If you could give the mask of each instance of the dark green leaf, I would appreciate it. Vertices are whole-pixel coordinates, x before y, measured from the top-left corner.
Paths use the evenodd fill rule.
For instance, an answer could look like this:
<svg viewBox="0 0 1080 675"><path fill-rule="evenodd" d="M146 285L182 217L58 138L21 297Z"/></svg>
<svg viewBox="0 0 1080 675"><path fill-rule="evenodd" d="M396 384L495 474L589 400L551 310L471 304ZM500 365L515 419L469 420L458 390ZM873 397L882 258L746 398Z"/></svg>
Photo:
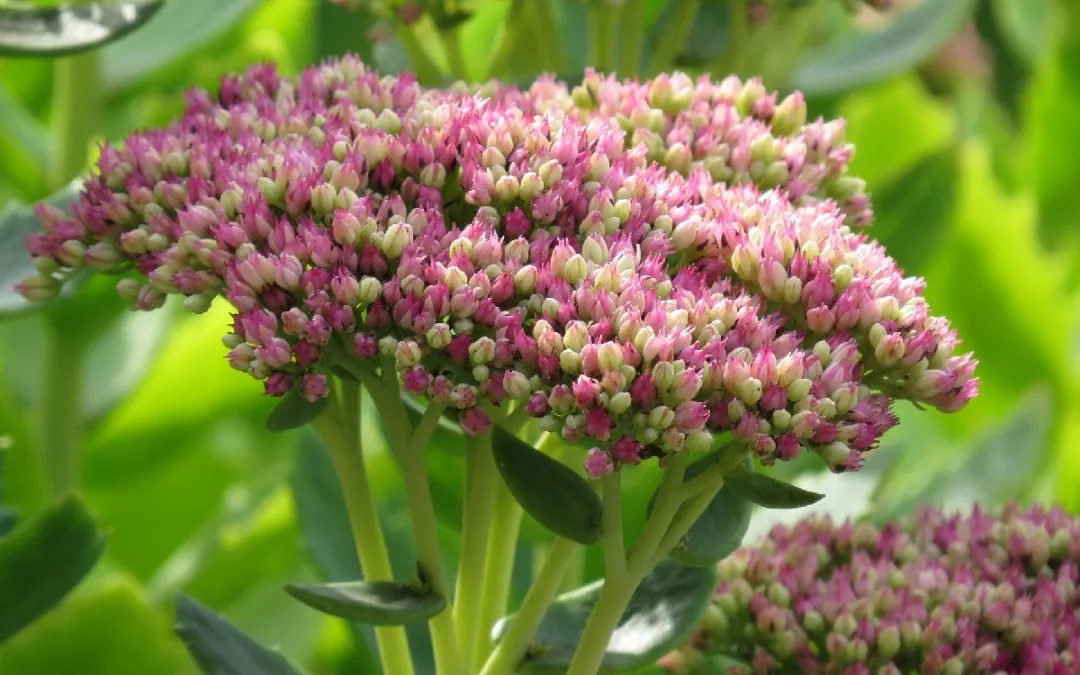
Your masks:
<svg viewBox="0 0 1080 675"><path fill-rule="evenodd" d="M226 619L186 596L178 595L176 601L176 631L205 675L299 675L299 671L282 656L263 647Z"/></svg>
<svg viewBox="0 0 1080 675"><path fill-rule="evenodd" d="M665 560L647 576L633 595L610 641L600 669L601 673L629 672L652 663L687 639L709 606L716 588L717 576L712 567L687 567ZM580 641L585 625L603 587L600 581L559 597L550 607L542 620L528 654L519 670L523 673L564 673ZM513 615L497 623L493 633L496 642L502 637Z"/></svg>
<svg viewBox="0 0 1080 675"><path fill-rule="evenodd" d="M98 3L44 7L0 7L0 55L15 57L61 56L81 52L115 41L146 23L164 4L163 0L140 2Z"/></svg>
<svg viewBox="0 0 1080 675"><path fill-rule="evenodd" d="M30 304L14 291L14 286L35 271L30 253L26 250L26 235L42 231L32 206L10 206L0 213L0 315L26 309ZM79 183L73 183L42 201L66 211L78 197Z"/></svg>
<svg viewBox="0 0 1080 675"><path fill-rule="evenodd" d="M372 61L372 46L370 40L357 38L366 35L374 24L374 20L365 6L350 8L331 2L319 2L316 7L315 36L316 61L321 61L327 58L338 57L355 51L364 61Z"/></svg>
<svg viewBox="0 0 1080 675"><path fill-rule="evenodd" d="M270 413L267 419L266 426L268 430L278 432L301 427L316 419L327 407L329 403L329 398L325 397L318 399L313 403L304 398L299 386L295 386L283 396L278 404Z"/></svg>
<svg viewBox="0 0 1080 675"><path fill-rule="evenodd" d="M798 508L810 505L822 499L824 495L806 490L750 470L734 472L725 478L725 486L744 499L748 501L766 508L783 509Z"/></svg>
<svg viewBox="0 0 1080 675"><path fill-rule="evenodd" d="M106 89L116 89L134 84L155 71L179 60L187 54L221 34L242 19L258 4L258 0L173 0L143 29L103 50L103 77Z"/></svg>
<svg viewBox="0 0 1080 675"><path fill-rule="evenodd" d="M900 14L883 29L871 32L862 32L849 39L806 54L792 76L792 86L808 94L817 95L851 90L886 78L917 66L933 54L963 25L973 6L973 0L936 0L922 3Z"/></svg>
<svg viewBox="0 0 1080 675"><path fill-rule="evenodd" d="M51 141L47 130L24 104L4 87L0 87L0 117L4 122L0 127L0 131L13 145L21 150L40 169L44 169L50 157ZM6 180L13 177L5 176Z"/></svg>
<svg viewBox="0 0 1080 675"><path fill-rule="evenodd" d="M18 520L17 513L12 509L10 507L0 506L0 539L13 530L16 525Z"/></svg>
<svg viewBox="0 0 1080 675"><path fill-rule="evenodd" d="M388 581L318 584L291 584L286 587L287 592L299 601L324 613L351 621L374 625L400 625L408 622L427 619L443 611L448 603L444 597L420 590L410 585Z"/></svg>
<svg viewBox="0 0 1080 675"><path fill-rule="evenodd" d="M72 496L48 508L39 516L0 541L0 595L3 609L0 613L0 644L59 603L91 570L104 550L104 539L81 500Z"/></svg>
<svg viewBox="0 0 1080 675"><path fill-rule="evenodd" d="M946 241L948 229L953 221L958 199L958 177L960 169L955 147L951 145L922 159L911 169L874 196L875 210L878 219L873 228L873 235L908 274L920 274L938 246Z"/></svg>
<svg viewBox="0 0 1080 675"><path fill-rule="evenodd" d="M600 498L586 480L567 466L531 446L500 427L496 427L493 436L493 453L497 467L510 491L528 514L556 534L586 545L594 543L601 537L602 505Z"/></svg>

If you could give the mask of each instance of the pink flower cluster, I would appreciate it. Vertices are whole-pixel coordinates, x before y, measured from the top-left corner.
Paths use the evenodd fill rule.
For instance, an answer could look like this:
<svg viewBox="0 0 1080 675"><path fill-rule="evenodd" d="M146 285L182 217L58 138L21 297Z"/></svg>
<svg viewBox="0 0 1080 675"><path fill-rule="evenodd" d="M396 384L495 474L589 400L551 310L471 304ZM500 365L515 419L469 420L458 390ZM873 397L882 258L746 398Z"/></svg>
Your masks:
<svg viewBox="0 0 1080 675"><path fill-rule="evenodd" d="M1076 589L1080 576L1080 521L1058 509L1022 508L1010 503L999 515L977 509L969 515L948 515L925 508L907 525L891 524L879 529L865 523L836 525L827 519L810 519L792 527L776 527L758 547L742 549L720 564L721 581L715 605L689 645L663 660L672 674L719 673L835 673L849 675L1012 673L1027 675L1070 675L1080 668L1080 606ZM731 656L746 666L732 665Z"/></svg>
<svg viewBox="0 0 1080 675"><path fill-rule="evenodd" d="M906 278L878 245L850 228L840 204L827 198L851 151L835 139L836 124L802 124L797 97L773 107L752 82L731 99L732 80L715 86L678 75L639 85L589 79L598 89L596 111L558 103L557 87L546 81L525 94L499 89L491 97L419 88L411 76L381 77L352 57L310 68L294 81L263 65L224 80L219 96L192 91L184 116L167 128L132 135L120 146L106 146L71 215L41 206L42 231L27 240L39 271L18 288L33 301L55 296L65 271L84 266L127 275L117 287L139 310L157 309L171 293L183 295L189 311L205 311L219 294L236 309L232 332L225 337L230 365L264 382L273 397L297 387L312 402L328 394L328 375L347 358L398 372L405 391L453 405L467 434L488 428L491 407L520 401L545 429L594 446L585 463L592 476L679 450L707 450L721 433L743 439L766 464L813 449L836 471L855 469L894 421L890 400L904 398L955 411L977 393L973 358L952 355L957 341L946 320L930 315L919 280ZM765 138L799 169L779 182L733 159L733 173L717 173L709 158L759 154ZM644 96L663 111L650 133L661 134L665 161L656 163L650 138L626 127ZM671 150L681 145L691 158L672 167ZM755 115L735 123L748 96Z"/></svg>

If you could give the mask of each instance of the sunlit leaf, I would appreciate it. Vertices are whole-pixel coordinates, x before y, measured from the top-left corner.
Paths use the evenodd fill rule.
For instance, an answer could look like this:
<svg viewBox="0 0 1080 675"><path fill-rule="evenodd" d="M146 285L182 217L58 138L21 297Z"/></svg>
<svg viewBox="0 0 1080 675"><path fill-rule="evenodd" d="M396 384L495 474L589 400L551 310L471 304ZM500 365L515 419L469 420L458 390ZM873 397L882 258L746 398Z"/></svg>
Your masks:
<svg viewBox="0 0 1080 675"><path fill-rule="evenodd" d="M441 612L447 605L446 598L407 584L389 581L374 581L370 582L346 582L323 584L291 584L286 587L287 592L301 602L323 613L348 620L371 625L398 625L414 621L427 619Z"/></svg>
<svg viewBox="0 0 1080 675"><path fill-rule="evenodd" d="M633 595L610 640L600 669L601 673L630 672L652 663L687 639L708 607L715 592L717 577L712 567L687 567L665 560L648 575ZM561 596L548 608L527 655L518 673L564 673L580 642L586 623L603 587L600 581ZM493 638L497 643L514 617L510 616L497 624L493 632Z"/></svg>
<svg viewBox="0 0 1080 675"><path fill-rule="evenodd" d="M496 465L510 491L528 514L556 534L586 545L597 542L601 536L602 503L596 491L580 476L566 465L538 450L497 426L493 436L492 447Z"/></svg>
<svg viewBox="0 0 1080 675"><path fill-rule="evenodd" d="M801 64L793 73L791 86L811 95L825 94L854 89L910 69L927 59L957 31L969 15L973 5L973 0L954 0L940 1L930 0L900 13L883 29L862 32L850 39L809 52L800 58Z"/></svg>
<svg viewBox="0 0 1080 675"><path fill-rule="evenodd" d="M91 570L104 550L104 539L97 529L93 518L86 510L81 500L75 497L68 497L50 508L0 541L0 595L3 599L3 610L0 614L0 644L58 604Z"/></svg>
<svg viewBox="0 0 1080 675"><path fill-rule="evenodd" d="M91 49L117 40L145 24L164 5L164 0L155 1L77 4L54 6L0 6L0 55L14 57L63 56Z"/></svg>
<svg viewBox="0 0 1080 675"><path fill-rule="evenodd" d="M186 596L180 595L176 601L176 631L185 644L205 675L299 675L299 671L284 658L260 645L225 618Z"/></svg>

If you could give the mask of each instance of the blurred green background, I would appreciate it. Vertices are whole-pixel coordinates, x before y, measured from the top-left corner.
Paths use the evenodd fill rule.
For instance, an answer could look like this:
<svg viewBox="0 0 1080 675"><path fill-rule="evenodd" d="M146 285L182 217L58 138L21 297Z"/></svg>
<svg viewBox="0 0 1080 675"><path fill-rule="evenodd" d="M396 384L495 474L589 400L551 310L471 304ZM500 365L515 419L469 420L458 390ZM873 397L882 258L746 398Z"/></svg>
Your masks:
<svg viewBox="0 0 1080 675"><path fill-rule="evenodd" d="M1014 499L1056 502L1080 514L1080 329L1080 211L1073 200L1080 196L1080 2L1057 0L929 0L901 3L895 14L847 14L837 0L771 2L769 23L754 29L740 59L728 59L733 14L728 0L684 3L697 13L685 42L664 41L684 2L647 1L647 62L669 63L693 73L763 75L768 89L806 91L812 115L843 116L857 150L852 173L866 179L878 219L872 231L911 274L925 276L934 312L947 315L980 361L981 394L965 411L951 416L899 406L902 421L859 475L830 476L814 460L778 467L777 473L829 496L808 510L759 514L752 531L816 510L879 519L907 514L921 501L956 507ZM151 314L127 313L107 280L97 279L44 311L26 312L0 284L0 502L28 519L51 500L42 440L75 429L81 450L80 489L110 537L105 563L52 614L0 647L0 675L195 673L195 667L171 630L171 597L179 589L229 616L235 623L315 674L374 672L365 634L298 604L280 590L290 580L356 577L357 567L332 469L315 441L305 433L269 434L262 425L271 404L258 383L229 369L220 339L230 318L223 302L206 315L189 316L176 304ZM352 50L388 73L411 68L407 48L369 14L314 0L172 0L147 26L96 53L99 81L73 109L95 111L95 139L119 139L134 129L164 125L183 109L183 92L192 85L214 89L221 75L267 59L289 74L323 58ZM469 78L497 76L525 83L543 69L579 78L587 55L586 6L574 0L546 0L558 19L557 29L523 31L508 50L503 37L529 10L519 0L461 2L471 15L460 27ZM58 184L49 170L61 140L54 131L53 63L45 59L0 59L0 209L44 199ZM401 485L377 425L364 429L395 564L406 575L412 558ZM444 519L444 551L455 560L462 465L459 447L439 447L428 454L438 511ZM540 527L526 523L517 574L523 585L546 537ZM640 497L627 516L639 519L655 477L642 470L629 485ZM448 61L426 21L412 33L441 67ZM11 285L3 270L20 238L0 228L0 279ZM56 419L57 387L72 394L76 419ZM581 574L593 577L599 569L591 558ZM446 434L435 445L454 446Z"/></svg>

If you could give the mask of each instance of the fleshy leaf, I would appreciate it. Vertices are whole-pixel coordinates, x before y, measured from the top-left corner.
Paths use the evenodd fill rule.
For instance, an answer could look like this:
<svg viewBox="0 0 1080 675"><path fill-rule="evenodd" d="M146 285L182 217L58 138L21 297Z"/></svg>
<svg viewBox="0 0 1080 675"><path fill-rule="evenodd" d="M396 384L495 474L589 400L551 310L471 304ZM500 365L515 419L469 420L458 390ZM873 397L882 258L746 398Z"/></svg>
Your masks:
<svg viewBox="0 0 1080 675"><path fill-rule="evenodd" d="M750 470L733 472L725 478L725 487L748 501L766 508L783 509L800 508L817 502L825 496Z"/></svg>
<svg viewBox="0 0 1080 675"><path fill-rule="evenodd" d="M56 504L0 541L0 644L58 604L92 569L104 550L104 538L96 527L94 520L79 498L71 496Z"/></svg>
<svg viewBox="0 0 1080 675"><path fill-rule="evenodd" d="M283 396L278 404L270 413L266 422L266 428L271 431L284 431L301 427L316 419L326 408L329 403L329 398L325 397L318 399L313 403L304 398L298 386L294 386Z"/></svg>
<svg viewBox="0 0 1080 675"><path fill-rule="evenodd" d="M687 639L711 603L717 581L716 571L711 567L687 567L665 560L646 577L633 596L610 640L599 673L615 673L633 671L651 664ZM564 673L580 641L585 625L603 587L603 580L560 596L550 607L541 622L528 653L518 673ZM496 642L501 638L513 616L498 622L493 632L493 638Z"/></svg>
<svg viewBox="0 0 1080 675"><path fill-rule="evenodd" d="M35 57L68 55L92 49L116 40L145 24L164 4L164 0L140 2L98 3L73 5L26 7L0 7L0 55L11 57Z"/></svg>
<svg viewBox="0 0 1080 675"><path fill-rule="evenodd" d="M429 592L425 592L407 584L389 581L374 581L319 584L291 584L285 587L288 593L301 602L323 613L351 621L374 625L400 625L408 622L427 619L443 611L447 604L446 598Z"/></svg>
<svg viewBox="0 0 1080 675"><path fill-rule="evenodd" d="M935 53L961 26L971 13L974 0L939 0L922 3L900 14L883 29L871 32L861 32L854 37L806 54L792 76L792 88L801 90L808 95L821 95L848 91L883 79L916 66Z"/></svg>
<svg viewBox="0 0 1080 675"><path fill-rule="evenodd" d="M187 596L179 595L176 600L176 631L205 675L300 675L299 671L282 656L263 647L226 619Z"/></svg>
<svg viewBox="0 0 1080 675"><path fill-rule="evenodd" d="M528 514L543 526L555 533L576 542L588 545L597 542L601 536L602 504L600 498L586 480L564 464L536 449L500 427L495 427L492 446L496 465L510 491Z"/></svg>

